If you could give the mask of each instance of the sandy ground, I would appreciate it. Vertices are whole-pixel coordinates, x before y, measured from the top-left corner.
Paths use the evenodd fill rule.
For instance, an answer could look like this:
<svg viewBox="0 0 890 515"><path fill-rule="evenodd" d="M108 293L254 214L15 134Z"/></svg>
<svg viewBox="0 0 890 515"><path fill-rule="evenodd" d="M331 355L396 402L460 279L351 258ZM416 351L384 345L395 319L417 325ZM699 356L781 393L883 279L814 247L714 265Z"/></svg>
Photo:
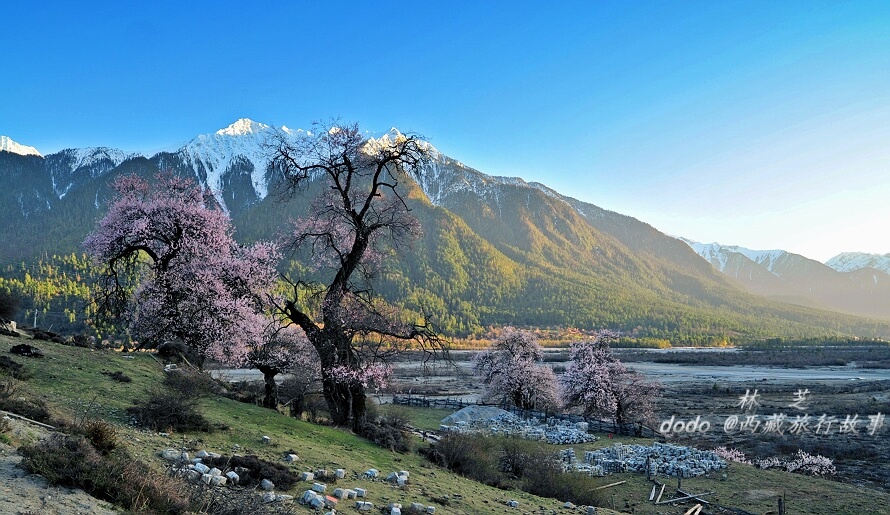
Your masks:
<svg viewBox="0 0 890 515"><path fill-rule="evenodd" d="M110 504L92 497L81 490L49 486L42 476L27 473L19 467L22 457L14 448L0 442L0 514L28 515L33 514L61 515L76 514L111 514L120 513ZM17 420L11 420L12 432L16 440L28 440L44 438L48 435L45 429Z"/></svg>

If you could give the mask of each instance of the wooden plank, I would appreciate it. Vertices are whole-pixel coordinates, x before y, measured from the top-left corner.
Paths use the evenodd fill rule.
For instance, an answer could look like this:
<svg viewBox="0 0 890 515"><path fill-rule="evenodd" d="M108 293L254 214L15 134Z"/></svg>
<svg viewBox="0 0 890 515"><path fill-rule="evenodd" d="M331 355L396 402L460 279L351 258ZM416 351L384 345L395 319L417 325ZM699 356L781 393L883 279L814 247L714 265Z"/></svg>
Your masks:
<svg viewBox="0 0 890 515"><path fill-rule="evenodd" d="M56 427L31 419L11 412L0 410L0 414L5 414L13 418L16 418L27 422L33 424L40 426L53 431L55 431L58 429Z"/></svg>
<svg viewBox="0 0 890 515"><path fill-rule="evenodd" d="M683 515L696 515L700 512L702 508L702 504L697 504L687 510Z"/></svg>
<svg viewBox="0 0 890 515"><path fill-rule="evenodd" d="M655 497L656 490L658 485L653 485L652 490L649 497L649 501L653 501Z"/></svg>
<svg viewBox="0 0 890 515"><path fill-rule="evenodd" d="M600 490L608 488L622 484L626 483L626 480L622 480L624 481L621 481L602 486L600 486L594 489L595 490Z"/></svg>
<svg viewBox="0 0 890 515"><path fill-rule="evenodd" d="M705 504L711 504L708 501L694 497L693 496L693 500ZM682 495L687 495L685 496L692 495L687 492L679 489L676 491Z"/></svg>
<svg viewBox="0 0 890 515"><path fill-rule="evenodd" d="M661 487L660 491L655 502L656 502L657 505L661 498L665 488L665 484L662 484Z"/></svg>
<svg viewBox="0 0 890 515"><path fill-rule="evenodd" d="M662 504L669 504L685 500L688 500L696 498L700 496L711 495L715 493L714 491L693 495L689 495L681 497L654 503L657 505Z"/></svg>

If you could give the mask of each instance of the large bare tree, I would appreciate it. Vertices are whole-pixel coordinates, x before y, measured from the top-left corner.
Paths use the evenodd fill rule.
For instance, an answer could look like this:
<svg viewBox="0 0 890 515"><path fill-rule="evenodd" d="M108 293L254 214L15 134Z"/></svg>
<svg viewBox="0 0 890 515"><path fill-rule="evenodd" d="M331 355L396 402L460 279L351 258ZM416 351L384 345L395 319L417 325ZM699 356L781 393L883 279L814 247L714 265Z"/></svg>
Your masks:
<svg viewBox="0 0 890 515"><path fill-rule="evenodd" d="M357 125L317 124L311 133L298 136L281 131L273 143L274 165L283 173L289 196L303 194L310 183L323 180L324 189L313 199L309 215L294 221L289 238L290 247L308 252L315 267L326 274L322 283L292 282L293 296L279 304L281 315L302 328L321 360L323 392L335 424L346 425L351 421L354 429L360 431L365 419L366 388L385 379L387 357L413 342L428 350L443 349L443 342L426 321L407 321L375 295L370 282L376 267L389 251L403 247L419 234L419 224L409 212L401 182L422 172L428 146L415 136L393 132L377 140L365 138Z"/></svg>

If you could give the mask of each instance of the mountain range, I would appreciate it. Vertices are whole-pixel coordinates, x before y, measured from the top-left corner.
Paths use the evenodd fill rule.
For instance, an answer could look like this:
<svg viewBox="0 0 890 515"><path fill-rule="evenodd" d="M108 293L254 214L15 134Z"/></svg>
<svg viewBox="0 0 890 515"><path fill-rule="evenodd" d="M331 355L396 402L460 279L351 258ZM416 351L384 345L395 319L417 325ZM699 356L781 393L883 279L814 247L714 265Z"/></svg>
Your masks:
<svg viewBox="0 0 890 515"><path fill-rule="evenodd" d="M407 185L410 207L423 226L423 236L382 270L374 287L386 298L410 311L430 310L447 335L465 336L482 333L487 326L505 324L546 327L612 328L640 338L668 338L677 343L700 343L728 338L804 337L842 335L890 337L890 256L841 254L827 265L782 251L759 252L715 244L705 245L668 236L640 221L561 194L544 185L516 178L489 176L429 147L431 159L418 180ZM196 137L177 150L148 156L101 147L65 150L45 156L6 137L0 138L0 203L6 208L0 227L0 261L29 260L43 255L79 252L80 244L106 208L112 178L127 172L150 176L162 169L194 178L213 192L220 206L232 216L238 238L244 242L274 238L287 220L308 210L308 195L283 199L264 144L275 128L243 118L222 130ZM286 274L313 279L311 269L295 255L282 267ZM296 138L308 133L283 127L279 130ZM398 135L396 129L377 137L378 142Z"/></svg>

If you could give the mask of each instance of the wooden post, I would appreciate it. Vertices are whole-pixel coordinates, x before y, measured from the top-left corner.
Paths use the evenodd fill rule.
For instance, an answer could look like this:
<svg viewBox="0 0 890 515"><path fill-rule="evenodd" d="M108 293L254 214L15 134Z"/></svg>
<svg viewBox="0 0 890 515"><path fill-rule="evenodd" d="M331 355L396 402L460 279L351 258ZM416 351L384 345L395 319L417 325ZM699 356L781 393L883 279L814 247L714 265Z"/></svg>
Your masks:
<svg viewBox="0 0 890 515"><path fill-rule="evenodd" d="M678 484L677 488L679 491L682 487L682 484L683 472L684 471L680 470L678 472Z"/></svg>
<svg viewBox="0 0 890 515"><path fill-rule="evenodd" d="M651 461L651 457L647 457L646 464L646 473L647 481L651 481L651 470L650 465Z"/></svg>
<svg viewBox="0 0 890 515"><path fill-rule="evenodd" d="M785 505L783 497L779 497L778 500L778 515L785 515Z"/></svg>

